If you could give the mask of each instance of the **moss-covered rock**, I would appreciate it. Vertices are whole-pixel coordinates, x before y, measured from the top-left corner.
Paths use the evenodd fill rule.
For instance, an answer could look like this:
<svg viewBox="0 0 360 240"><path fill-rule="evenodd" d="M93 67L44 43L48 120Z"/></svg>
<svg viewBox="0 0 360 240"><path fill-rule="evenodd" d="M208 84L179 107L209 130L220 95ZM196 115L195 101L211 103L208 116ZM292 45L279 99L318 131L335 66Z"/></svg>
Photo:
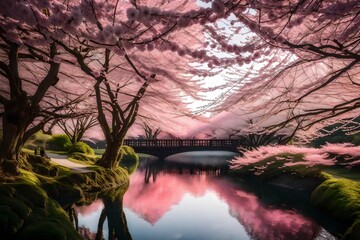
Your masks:
<svg viewBox="0 0 360 240"><path fill-rule="evenodd" d="M0 228L2 239L81 239L73 227L66 214L62 208L53 200L49 199L45 191L31 181L24 179L14 183L0 184ZM49 227L45 229L44 225ZM48 226L53 226L52 228Z"/></svg>
<svg viewBox="0 0 360 240"><path fill-rule="evenodd" d="M27 170L30 171L46 176L54 177L58 175L59 169L54 165L50 162L50 159L39 156L37 156L29 154L27 157L27 162L26 159L23 159L23 164L21 164L22 168ZM26 161L30 166L24 167L22 166L26 166Z"/></svg>
<svg viewBox="0 0 360 240"><path fill-rule="evenodd" d="M84 200L84 192L101 191L121 186L127 187L129 182L128 174L127 170L120 168L109 170L96 166L91 167L90 171L82 172L75 172L67 168L53 164L50 160L39 156L35 156L31 154L23 154L17 167L18 174L10 179L0 178L0 225L1 239L81 239L79 235L74 228L67 214L61 207L58 202L66 203L70 198L72 202Z"/></svg>
<svg viewBox="0 0 360 240"><path fill-rule="evenodd" d="M349 228L344 235L344 239L360 239L360 182L350 180L341 178L335 178L328 174L324 174L325 181L314 190L311 196L311 201L318 206L328 212L333 216L338 219L348 223L350 227Z"/></svg>
<svg viewBox="0 0 360 240"><path fill-rule="evenodd" d="M351 181L347 179L335 178L330 177L314 190L311 197L312 202L324 209L331 212L332 215L339 219L346 221L352 222L359 216L360 212L360 182Z"/></svg>

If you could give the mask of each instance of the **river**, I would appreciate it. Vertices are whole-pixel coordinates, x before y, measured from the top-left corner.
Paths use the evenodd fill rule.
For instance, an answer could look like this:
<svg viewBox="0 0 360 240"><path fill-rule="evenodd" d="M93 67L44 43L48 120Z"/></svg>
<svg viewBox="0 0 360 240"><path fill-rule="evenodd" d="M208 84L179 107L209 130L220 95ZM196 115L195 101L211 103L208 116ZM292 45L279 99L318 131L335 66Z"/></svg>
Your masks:
<svg viewBox="0 0 360 240"><path fill-rule="evenodd" d="M137 171L131 176L129 190L119 196L98 198L88 204L75 206L76 220L76 226L85 239L108 239L163 240L178 239L197 240L201 239L212 240L240 240L244 239L279 240L337 239L334 235L343 230L341 225L316 208L310 203L307 195L300 191L277 187L264 184L235 181L225 176L228 169L227 161L233 157L233 153L225 152L200 152L173 155L162 161L147 157L141 159Z"/></svg>

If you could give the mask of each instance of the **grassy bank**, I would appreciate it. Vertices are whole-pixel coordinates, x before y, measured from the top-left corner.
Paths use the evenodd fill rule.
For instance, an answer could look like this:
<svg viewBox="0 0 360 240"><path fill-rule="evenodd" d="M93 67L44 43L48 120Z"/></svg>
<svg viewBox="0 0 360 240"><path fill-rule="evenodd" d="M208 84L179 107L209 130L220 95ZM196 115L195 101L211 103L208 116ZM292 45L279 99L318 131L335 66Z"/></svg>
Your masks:
<svg viewBox="0 0 360 240"><path fill-rule="evenodd" d="M20 160L20 175L15 177L11 176L0 175L0 227L2 239L50 239L54 240L73 239L81 239L79 235L74 228L67 214L60 205L64 205L83 200L86 193L106 191L121 186L127 188L129 180L128 173L126 169L120 167L113 170L109 170L96 166L89 167L90 171L82 173L72 171L67 168L54 164L47 159L24 153Z"/></svg>
<svg viewBox="0 0 360 240"><path fill-rule="evenodd" d="M21 176L13 183L0 183L0 224L1 234L3 239L31 239L46 240L51 239L55 240L72 239L81 239L69 220L66 213L57 202L49 198L46 192L41 188L39 184L33 181L26 176Z"/></svg>
<svg viewBox="0 0 360 240"><path fill-rule="evenodd" d="M346 223L348 227L341 237L347 240L360 240L360 185L358 172L337 166L331 167L318 166L292 165L284 165L286 161L281 159L288 158L292 158L294 163L301 161L302 155L298 154L289 156L289 154L281 154L275 156L269 157L255 163L244 166L242 168L231 171L233 177L256 179L256 181L260 181L287 188L296 189L308 192L312 203L322 210L325 211L338 220Z"/></svg>

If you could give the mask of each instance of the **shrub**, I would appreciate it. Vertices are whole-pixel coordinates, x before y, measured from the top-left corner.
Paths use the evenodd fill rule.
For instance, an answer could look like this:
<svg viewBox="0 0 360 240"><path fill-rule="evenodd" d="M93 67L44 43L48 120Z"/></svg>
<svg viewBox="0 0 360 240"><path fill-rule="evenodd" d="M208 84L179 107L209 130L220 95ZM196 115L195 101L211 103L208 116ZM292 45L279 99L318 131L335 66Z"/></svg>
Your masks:
<svg viewBox="0 0 360 240"><path fill-rule="evenodd" d="M41 131L38 131L29 138L26 142L24 146L24 147L28 149L32 149L32 150L39 147L40 146L46 146L47 141L48 141L53 138L52 137L51 135L45 134Z"/></svg>
<svg viewBox="0 0 360 240"><path fill-rule="evenodd" d="M54 134L51 139L47 142L48 149L59 151L67 151L69 147L71 144L71 142L67 135L63 134Z"/></svg>
<svg viewBox="0 0 360 240"><path fill-rule="evenodd" d="M84 142L78 142L72 145L68 148L69 153L76 153L74 152L89 154L89 155L93 155L95 154L93 149L87 144Z"/></svg>
<svg viewBox="0 0 360 240"><path fill-rule="evenodd" d="M354 145L360 145L360 133L359 133L355 135L354 136L352 142Z"/></svg>
<svg viewBox="0 0 360 240"><path fill-rule="evenodd" d="M123 155L122 154L122 158L119 164L122 167L126 168L129 174L132 174L136 169L139 163L139 158L132 147L128 146L122 146L121 150Z"/></svg>

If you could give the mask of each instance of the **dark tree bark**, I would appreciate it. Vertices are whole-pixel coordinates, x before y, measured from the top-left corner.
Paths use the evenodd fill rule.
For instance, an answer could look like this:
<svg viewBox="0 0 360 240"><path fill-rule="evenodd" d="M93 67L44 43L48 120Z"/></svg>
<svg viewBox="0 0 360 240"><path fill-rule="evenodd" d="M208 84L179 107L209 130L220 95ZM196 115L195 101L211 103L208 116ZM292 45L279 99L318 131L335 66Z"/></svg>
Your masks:
<svg viewBox="0 0 360 240"><path fill-rule="evenodd" d="M118 197L114 199L108 198L103 198L104 208L108 221L109 236L109 240L116 239L130 240L133 238L132 237L128 229L126 217L123 211L123 197L120 198Z"/></svg>
<svg viewBox="0 0 360 240"><path fill-rule="evenodd" d="M105 239L103 237L103 225L105 221L106 217L106 214L105 209L103 209L100 215L99 220L97 232L95 238L95 240L101 240Z"/></svg>
<svg viewBox="0 0 360 240"><path fill-rule="evenodd" d="M0 92L0 115L2 123L3 133L3 140L0 145L0 168L9 173L14 173L13 166L11 171L5 160L17 160L21 149L26 141L32 135L38 131L45 128L45 125L51 121L56 122L57 119L71 116L68 114L63 114L63 111L81 100L82 96L73 95L72 99L65 97L65 100L59 100L56 95L49 96L47 93L59 82L60 63L52 60L58 55L56 42L48 45L40 47L34 47L26 44L22 45L9 41L4 35L4 31L0 28L0 76L5 84L4 88ZM33 76L35 73L29 67L32 63L35 67L40 64L42 67L35 69L41 69L42 73L34 81L32 78L28 79L28 75ZM11 161L15 168L18 163L17 161ZM28 88L29 84L34 87L30 91ZM65 91L59 90L65 94L68 95Z"/></svg>
<svg viewBox="0 0 360 240"><path fill-rule="evenodd" d="M98 106L98 113L99 111L98 119L105 136L107 146L105 151L101 159L97 163L97 165L102 166L106 168L112 168L116 167L121 159L122 155L121 148L127 132L134 122L136 118L139 105L139 101L144 94L148 85L148 82L144 82L142 86L138 91L137 95L133 99L125 108L121 108L117 101L113 101L112 108L112 126L111 129L105 117L102 107L103 103L100 91L99 84L95 84L95 89L97 98ZM107 87L110 99L116 99L112 94L110 87Z"/></svg>
<svg viewBox="0 0 360 240"><path fill-rule="evenodd" d="M124 55L125 59L138 76L145 80L135 95L126 94L127 97L132 97L132 100L128 104L121 103L120 94L121 87L119 80L115 90L106 76L110 71L111 50L104 48L104 60L102 64L102 74L96 77L86 61L86 56L81 54L81 52L76 48L71 48L59 41L54 40L60 45L69 53L75 57L82 71L96 80L94 87L96 98L98 116L97 117L100 126L105 137L107 147L101 159L95 164L107 168L112 168L117 167L122 156L121 149L125 137L127 132L134 122L137 116L140 101L144 95L149 84L147 77L141 74L131 60L128 55ZM157 76L153 74L149 77L153 79ZM106 115L107 113L111 120L107 120Z"/></svg>
<svg viewBox="0 0 360 240"><path fill-rule="evenodd" d="M2 38L7 44L6 50L8 57L7 61L0 61L0 70L2 75L6 77L9 83L10 90L9 93L9 99L3 96L0 96L0 102L3 106L4 111L2 119L3 129L3 140L0 149L2 158L12 160L16 159L24 142L24 138L28 137L27 131L29 127L40 114L40 102L44 97L50 86L54 85L58 80L58 76L60 64L53 61L49 62L50 67L47 73L38 86L34 94L30 97L24 90L22 84L22 79L19 73L19 54L20 47L19 45L8 41L1 35ZM49 48L49 56L53 58L56 54L56 44L51 44ZM36 59L39 57L34 54L33 58Z"/></svg>

